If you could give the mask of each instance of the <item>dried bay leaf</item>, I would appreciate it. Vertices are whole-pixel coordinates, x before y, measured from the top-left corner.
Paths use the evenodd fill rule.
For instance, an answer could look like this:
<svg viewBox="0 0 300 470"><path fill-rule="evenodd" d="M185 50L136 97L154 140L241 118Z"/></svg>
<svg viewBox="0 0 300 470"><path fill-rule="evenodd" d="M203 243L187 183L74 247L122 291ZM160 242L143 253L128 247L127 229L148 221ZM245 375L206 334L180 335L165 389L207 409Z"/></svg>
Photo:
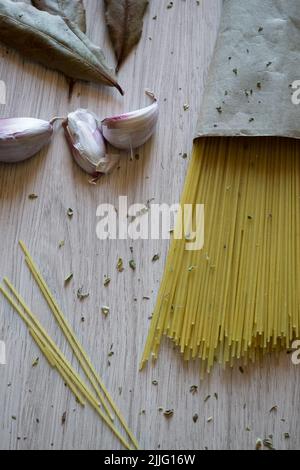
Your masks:
<svg viewBox="0 0 300 470"><path fill-rule="evenodd" d="M33 5L40 10L45 11L53 15L58 15L62 17L70 20L75 23L82 32L86 33L86 12L83 4L83 0L31 0Z"/></svg>
<svg viewBox="0 0 300 470"><path fill-rule="evenodd" d="M143 19L145 13L148 5L148 0L104 0L106 12L105 11L107 25L117 59L117 72L121 65L133 48L139 41L142 35Z"/></svg>
<svg viewBox="0 0 300 470"><path fill-rule="evenodd" d="M105 84L117 88L123 95L123 91L117 82L112 70L108 68L102 50L94 45L82 31L72 22L39 10L31 5L19 2L12 2L8 0L0 0L0 41L22 53L25 57L40 63L49 68L57 70L63 73L69 78Z"/></svg>

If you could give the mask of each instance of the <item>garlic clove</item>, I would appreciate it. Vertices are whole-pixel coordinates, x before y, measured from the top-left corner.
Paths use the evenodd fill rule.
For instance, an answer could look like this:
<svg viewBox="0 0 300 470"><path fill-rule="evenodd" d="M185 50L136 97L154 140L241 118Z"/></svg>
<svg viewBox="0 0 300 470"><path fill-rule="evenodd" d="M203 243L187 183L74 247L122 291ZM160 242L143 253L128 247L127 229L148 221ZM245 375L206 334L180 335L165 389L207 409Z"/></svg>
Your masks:
<svg viewBox="0 0 300 470"><path fill-rule="evenodd" d="M159 112L158 102L152 92L145 92L154 100L153 104L145 108L132 112L110 118L107 118L102 121L102 132L105 139L114 147L123 150L132 150L145 144L151 137L155 131L158 120Z"/></svg>
<svg viewBox="0 0 300 470"><path fill-rule="evenodd" d="M53 124L54 120L50 122L32 118L2 118L0 121L0 162L9 163L14 163L23 161L31 157L40 151L43 147L49 143L53 133Z"/></svg>
<svg viewBox="0 0 300 470"><path fill-rule="evenodd" d="M84 109L80 109L70 114L64 124L65 133L73 156L78 165L87 173L94 176L100 173L105 174L109 172L115 167L119 160L119 156L109 155L107 153L106 144L100 128L97 117L89 111Z"/></svg>

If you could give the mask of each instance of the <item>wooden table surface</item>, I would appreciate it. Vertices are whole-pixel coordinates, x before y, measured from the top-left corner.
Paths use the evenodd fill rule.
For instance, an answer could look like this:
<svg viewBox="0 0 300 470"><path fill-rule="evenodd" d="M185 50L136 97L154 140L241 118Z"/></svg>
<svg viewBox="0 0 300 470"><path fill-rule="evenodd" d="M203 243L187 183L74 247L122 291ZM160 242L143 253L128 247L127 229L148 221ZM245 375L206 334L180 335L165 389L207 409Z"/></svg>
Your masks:
<svg viewBox="0 0 300 470"><path fill-rule="evenodd" d="M20 237L28 244L50 287L140 442L142 449L254 449L257 438L273 437L277 449L300 448L298 405L300 374L287 355L269 358L241 373L238 369L223 371L218 368L200 384L198 364L186 365L169 342L165 341L157 364L140 373L138 368L169 245L168 241L101 241L96 238L97 206L102 203L118 204L119 195L128 195L128 203L143 203L154 198L156 203L178 203L189 160L181 157L190 153L205 80L213 50L221 11L221 0L174 0L172 8L167 8L168 0L151 0L140 45L120 70L119 81L127 92L124 99L113 89L80 83L76 84L72 100L68 102L68 88L63 76L23 60L18 54L1 46L0 79L7 84L7 105L0 107L1 117L31 116L47 119L86 106L102 117L141 107L149 102L144 93L145 87L154 90L160 100L160 119L158 131L152 141L139 151L139 160L132 161L124 154L119 169L92 187L87 176L72 162L62 130L58 128L50 147L23 165L0 165L0 236L1 276L9 276L73 364L77 364L29 273L17 244ZM22 322L4 300L0 299L0 339L6 342L7 366L0 366L0 449L118 449L120 444L90 408L81 409L56 372L41 357L37 368L31 365L40 354ZM88 17L88 33L94 42L102 45L109 60L115 62L104 24L102 1L86 0ZM81 303L77 298L76 291L82 286L91 296ZM174 418L166 419L159 409L174 409ZM119 257L124 259L125 271L118 274L116 266ZM100 312L103 305L110 306L110 313L106 320ZM129 268L128 262L133 257L138 265L135 273ZM66 288L63 280L72 271L74 278ZM104 275L112 277L109 287L103 287ZM191 385L199 385L198 393L191 395ZM157 263L151 261L155 253L162 255ZM73 219L67 217L68 207L74 210ZM27 197L32 193L39 195L35 201ZM200 416L196 424L192 418L196 412ZM60 240L65 240L65 246L59 249ZM66 411L66 422L62 425L62 416ZM290 439L284 439L284 433L290 433ZM275 404L279 409L270 412ZM111 347L114 355L109 357Z"/></svg>

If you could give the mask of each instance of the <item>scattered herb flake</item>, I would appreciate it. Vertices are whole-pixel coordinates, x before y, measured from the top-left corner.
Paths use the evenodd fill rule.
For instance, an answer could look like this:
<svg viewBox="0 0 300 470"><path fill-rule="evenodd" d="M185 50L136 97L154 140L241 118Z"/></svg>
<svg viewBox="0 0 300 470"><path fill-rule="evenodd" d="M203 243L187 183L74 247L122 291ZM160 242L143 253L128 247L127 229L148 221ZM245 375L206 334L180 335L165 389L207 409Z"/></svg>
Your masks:
<svg viewBox="0 0 300 470"><path fill-rule="evenodd" d="M63 239L61 242L60 240L58 247L59 245L59 249L63 248L65 246L65 242Z"/></svg>
<svg viewBox="0 0 300 470"><path fill-rule="evenodd" d="M87 292L84 292L83 289L83 287L82 287L78 289L77 294L78 299L82 301L83 300L84 300L90 296L91 295Z"/></svg>
<svg viewBox="0 0 300 470"><path fill-rule="evenodd" d="M103 306L101 309L102 314L106 317L110 314L110 308L107 306Z"/></svg>
<svg viewBox="0 0 300 470"><path fill-rule="evenodd" d="M210 395L206 396L206 398L204 399L204 403L208 402L210 400L211 396L212 395Z"/></svg>
<svg viewBox="0 0 300 470"><path fill-rule="evenodd" d="M261 450L262 448L262 441L259 437L256 441L255 449L257 450Z"/></svg>
<svg viewBox="0 0 300 470"><path fill-rule="evenodd" d="M74 212L70 207L67 212L68 217L71 218L73 217L74 213Z"/></svg>
<svg viewBox="0 0 300 470"><path fill-rule="evenodd" d="M183 111L188 111L190 107L188 104L184 104L183 109L185 110Z"/></svg>
<svg viewBox="0 0 300 470"><path fill-rule="evenodd" d="M174 416L174 410L172 409L168 410L167 409L164 413L164 415L166 418L170 418Z"/></svg>
<svg viewBox="0 0 300 470"><path fill-rule="evenodd" d="M235 68L234 67L233 72L236 76L238 74L238 70L239 69Z"/></svg>
<svg viewBox="0 0 300 470"><path fill-rule="evenodd" d="M276 405L275 405L269 410L270 413L275 412L279 411L278 410L278 406Z"/></svg>
<svg viewBox="0 0 300 470"><path fill-rule="evenodd" d="M188 272L190 272L194 271L195 268L196 270L197 266L191 266L188 268Z"/></svg>
<svg viewBox="0 0 300 470"><path fill-rule="evenodd" d="M130 268L134 271L136 270L136 262L134 260L130 260L129 264Z"/></svg>
<svg viewBox="0 0 300 470"><path fill-rule="evenodd" d="M266 438L268 439L264 439L263 443L264 447L268 448L270 450L274 450L273 443L271 438Z"/></svg>
<svg viewBox="0 0 300 470"><path fill-rule="evenodd" d="M32 362L32 366L33 368L38 366L39 362L39 357L38 357Z"/></svg>
<svg viewBox="0 0 300 470"><path fill-rule="evenodd" d="M158 381L157 380L153 380L152 383L152 385L157 386L158 385Z"/></svg>
<svg viewBox="0 0 300 470"><path fill-rule="evenodd" d="M104 287L108 287L111 282L111 280L108 276L106 279L105 277L104 283Z"/></svg>
<svg viewBox="0 0 300 470"><path fill-rule="evenodd" d="M193 396L194 395L198 392L198 386L196 385L192 385L190 388L190 392Z"/></svg>
<svg viewBox="0 0 300 470"><path fill-rule="evenodd" d="M122 273L124 270L124 264L122 258L119 258L117 264L117 268L118 272Z"/></svg>
<svg viewBox="0 0 300 470"><path fill-rule="evenodd" d="M65 411L62 416L61 421L62 425L64 425L66 421L67 414Z"/></svg>
<svg viewBox="0 0 300 470"><path fill-rule="evenodd" d="M194 414L193 417L193 422L196 423L197 423L197 422L199 418L198 414Z"/></svg>
<svg viewBox="0 0 300 470"><path fill-rule="evenodd" d="M73 278L74 277L73 273L70 273L65 279L64 281L65 285L69 284L70 282Z"/></svg>
<svg viewBox="0 0 300 470"><path fill-rule="evenodd" d="M159 254L155 254L152 259L152 261L153 263L158 261L160 259L160 255Z"/></svg>
<svg viewBox="0 0 300 470"><path fill-rule="evenodd" d="M29 200L34 200L38 199L38 195L37 195L33 193L28 196Z"/></svg>

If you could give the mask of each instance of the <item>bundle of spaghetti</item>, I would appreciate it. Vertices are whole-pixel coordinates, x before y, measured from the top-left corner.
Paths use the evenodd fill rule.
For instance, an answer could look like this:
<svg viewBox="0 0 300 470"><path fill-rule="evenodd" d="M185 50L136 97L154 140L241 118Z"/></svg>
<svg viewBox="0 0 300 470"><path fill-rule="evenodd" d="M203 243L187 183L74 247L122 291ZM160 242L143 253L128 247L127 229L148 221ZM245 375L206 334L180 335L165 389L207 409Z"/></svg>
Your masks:
<svg viewBox="0 0 300 470"><path fill-rule="evenodd" d="M46 332L35 316L31 311L25 302L8 279L5 278L4 281L14 296L15 300L0 284L0 291L5 297L23 320L29 329L30 333L40 350L48 361L51 367L55 367L62 377L67 385L73 393L79 403L85 407L84 397L86 399L108 426L120 441L127 449L132 449L127 442L109 418L100 408L100 406L89 389L82 381L80 377L67 360L63 354Z"/></svg>
<svg viewBox="0 0 300 470"><path fill-rule="evenodd" d="M104 384L65 318L42 276L29 253L24 243L21 240L20 245L26 256L26 261L49 306L71 347L93 389L92 392L89 388L67 360L63 354L42 326L11 282L5 277L4 282L13 296L0 285L0 291L27 325L29 332L51 367L55 367L80 404L85 407L85 400L90 404L119 440L127 449L138 449L138 445L137 441L117 406L106 388ZM128 443L114 424L114 416L110 410L112 410L130 439L132 445Z"/></svg>
<svg viewBox="0 0 300 470"><path fill-rule="evenodd" d="M83 349L71 327L67 321L50 290L46 282L32 258L24 242L20 241L19 243L22 250L25 255L25 260L32 274L40 289L52 312L70 345L86 376L89 380L105 411L112 422L114 418L109 408L114 412L130 439L136 449L138 449L138 442L127 424L121 412L113 400L99 375L98 375L87 354Z"/></svg>
<svg viewBox="0 0 300 470"><path fill-rule="evenodd" d="M172 241L160 290L141 364L142 369L150 357L157 358L162 337L167 335L179 349L185 360L200 358L202 371L209 372L215 362L233 366L237 360L247 363L255 361L264 354L290 348L292 340L299 336L300 306L300 293L298 288L300 273L300 146L297 140L272 137L230 137L212 138L207 137L196 141L180 205L192 204L194 213L198 204L204 204L205 216L205 239L203 249L196 251L185 250L187 241L184 237Z"/></svg>

